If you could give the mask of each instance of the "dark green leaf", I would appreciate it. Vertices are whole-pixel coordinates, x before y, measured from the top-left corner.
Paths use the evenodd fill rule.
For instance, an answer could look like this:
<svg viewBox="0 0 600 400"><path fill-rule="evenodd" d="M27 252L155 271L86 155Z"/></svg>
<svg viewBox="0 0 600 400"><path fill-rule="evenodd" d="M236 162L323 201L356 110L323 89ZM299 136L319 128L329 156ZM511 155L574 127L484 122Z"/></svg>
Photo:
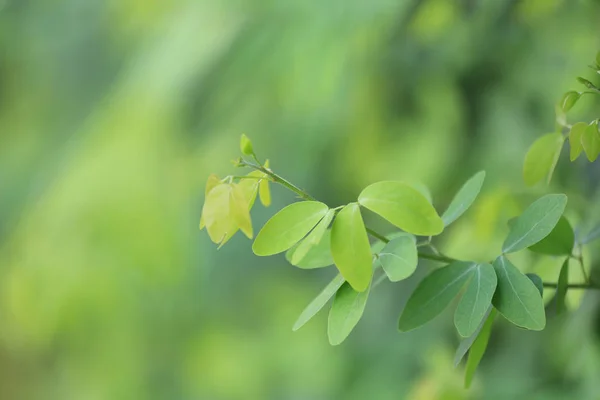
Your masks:
<svg viewBox="0 0 600 400"><path fill-rule="evenodd" d="M482 263L477 265L462 297L457 307L454 318L455 325L459 334L463 337L468 337L472 335L481 324L489 307L497 285L497 280L495 271L492 265L486 263Z"/></svg>
<svg viewBox="0 0 600 400"><path fill-rule="evenodd" d="M362 292L357 292L346 282L337 292L335 296L334 301L330 310L328 322L328 334L330 345L336 345L341 344L348 336L359 321L362 316L369 294L369 288Z"/></svg>
<svg viewBox="0 0 600 400"><path fill-rule="evenodd" d="M542 197L533 203L517 218L515 222L510 228L510 232L503 245L503 252L508 253L515 252L533 245L545 238L553 230L563 213L567 202L567 197L563 194L550 194Z"/></svg>
<svg viewBox="0 0 600 400"><path fill-rule="evenodd" d="M556 296L556 308L557 314L560 314L566 310L565 302L568 289L569 279L569 258L567 258L563 264L559 276L557 285Z"/></svg>
<svg viewBox="0 0 600 400"><path fill-rule="evenodd" d="M345 282L342 276L339 273L311 302L302 312L295 323L292 329L295 331L299 329L309 321L317 312L321 310L328 301L334 296L337 291Z"/></svg>
<svg viewBox="0 0 600 400"><path fill-rule="evenodd" d="M575 239L573 230L567 219L563 215L554 228L548 236L539 242L528 248L532 251L543 254L554 255L571 255L573 248Z"/></svg>
<svg viewBox="0 0 600 400"><path fill-rule="evenodd" d="M468 180L457 193L448 207L441 217L446 227L457 219L471 206L481 190L485 177L485 171L480 171Z"/></svg>
<svg viewBox="0 0 600 400"><path fill-rule="evenodd" d="M389 279L394 282L405 279L412 275L416 268L418 263L418 256L416 244L414 237L407 235L391 240L379 253L377 261L382 267Z"/></svg>
<svg viewBox="0 0 600 400"><path fill-rule="evenodd" d="M534 273L527 273L525 276L531 280L538 290L540 294L540 296L543 296L544 289L543 282L540 276Z"/></svg>
<svg viewBox="0 0 600 400"><path fill-rule="evenodd" d="M507 320L520 327L532 330L541 330L545 327L546 321L544 306L542 298L534 283L523 274L504 256L499 256L493 264L498 280L498 285L492 301L494 306Z"/></svg>
<svg viewBox="0 0 600 400"><path fill-rule="evenodd" d="M489 340L494 320L496 316L496 312L493 308L484 324L484 325L470 349L465 372L465 387L469 388L477 368L486 350Z"/></svg>
<svg viewBox="0 0 600 400"><path fill-rule="evenodd" d="M474 333L470 336L462 339L455 353L454 362L454 367L458 366L474 342L481 331L490 314L494 307L490 305L487 310L483 320L482 320Z"/></svg>
<svg viewBox="0 0 600 400"><path fill-rule="evenodd" d="M412 294L405 307L399 321L399 331L409 331L418 327L428 322L441 313L456 296L458 294L465 283L472 275L475 268L476 264L471 262L455 262L445 267L439 268L423 279Z"/></svg>

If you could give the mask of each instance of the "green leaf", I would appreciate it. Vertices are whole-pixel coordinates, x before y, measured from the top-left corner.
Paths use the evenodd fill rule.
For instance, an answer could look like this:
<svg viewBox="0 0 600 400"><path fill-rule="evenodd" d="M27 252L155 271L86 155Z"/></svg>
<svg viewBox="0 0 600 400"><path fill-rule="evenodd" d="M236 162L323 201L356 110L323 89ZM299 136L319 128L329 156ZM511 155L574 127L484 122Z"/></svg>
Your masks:
<svg viewBox="0 0 600 400"><path fill-rule="evenodd" d="M369 240L367 234L360 212L360 208L357 203L350 203L343 208L338 214L335 219L331 231L331 252L336 265L338 269L347 282L357 291L362 292L368 288L373 274L372 267L372 257Z"/></svg>
<svg viewBox="0 0 600 400"><path fill-rule="evenodd" d="M477 265L464 293L457 307L454 318L455 325L459 334L463 337L468 337L472 335L481 324L491 304L491 301L497 286L497 280L494 267L487 263L482 263Z"/></svg>
<svg viewBox="0 0 600 400"><path fill-rule="evenodd" d="M543 254L554 255L570 255L573 249L575 240L574 232L567 219L563 215L561 217L556 225L549 235L539 242L528 248L532 251Z"/></svg>
<svg viewBox="0 0 600 400"><path fill-rule="evenodd" d="M379 254L377 261L382 267L389 279L394 282L400 281L407 278L413 274L416 269L418 262L418 255L415 238L411 236L405 235L392 240L386 244Z"/></svg>
<svg viewBox="0 0 600 400"><path fill-rule="evenodd" d="M434 271L421 281L409 299L405 307L399 320L399 330L405 332L416 328L428 322L441 313L456 296L460 291L467 280L471 277L476 265L475 263L458 261Z"/></svg>
<svg viewBox="0 0 600 400"><path fill-rule="evenodd" d="M210 239L215 243L221 246L225 244L237 231L239 227L231 212L231 204L233 186L230 184L219 184L211 189L206 197L202 213Z"/></svg>
<svg viewBox="0 0 600 400"><path fill-rule="evenodd" d="M564 112L568 112L577 102L581 96L581 93L574 91L569 91L563 95L563 97L560 103L561 107L562 108Z"/></svg>
<svg viewBox="0 0 600 400"><path fill-rule="evenodd" d="M564 262L560 272L557 285L556 296L556 310L557 314L560 314L566 310L565 302L568 289L569 279L569 257Z"/></svg>
<svg viewBox="0 0 600 400"><path fill-rule="evenodd" d="M386 181L373 184L364 189L359 196L358 200L359 204L383 217L391 223L407 232L417 235L429 236L436 235L442 232L444 227L443 222L433 207L424 195L409 185L401 182Z"/></svg>
<svg viewBox="0 0 600 400"><path fill-rule="evenodd" d="M345 340L362 317L369 293L369 286L364 292L357 292L346 282L336 293L329 315L328 322L328 337L331 345L339 345Z"/></svg>
<svg viewBox="0 0 600 400"><path fill-rule="evenodd" d="M312 246L300 261L296 263L291 262L295 253L303 242L301 242L294 246L286 252L286 260L291 264L302 269L314 269L321 268L333 265L334 263L333 257L331 253L330 240L331 231L327 230L324 234L320 242L316 245Z"/></svg>
<svg viewBox="0 0 600 400"><path fill-rule="evenodd" d="M544 289L543 282L540 276L534 273L529 273L525 274L527 278L529 278L536 287L538 290L540 294L540 296L543 296Z"/></svg>
<svg viewBox="0 0 600 400"><path fill-rule="evenodd" d="M221 183L221 181L216 174L211 174L207 179L206 185L205 188L205 198L207 197L209 192L216 186ZM201 231L205 226L204 216L202 213L200 221L199 228Z"/></svg>
<svg viewBox="0 0 600 400"><path fill-rule="evenodd" d="M567 197L563 194L550 194L542 197L533 203L518 217L510 228L510 232L504 242L503 247L503 253L509 253L518 251L536 244L550 234L558 222L564 211L567 201Z"/></svg>
<svg viewBox="0 0 600 400"><path fill-rule="evenodd" d="M251 240L253 236L253 229L249 210L250 206L246 197L243 187L237 184L232 184L230 207L232 216L242 232Z"/></svg>
<svg viewBox="0 0 600 400"><path fill-rule="evenodd" d="M328 208L326 204L315 201L303 201L289 205L281 210L268 221L257 235L252 248L255 254L259 256L266 256L276 254L284 251L288 249L303 238L324 216L327 212Z"/></svg>
<svg viewBox="0 0 600 400"><path fill-rule="evenodd" d="M306 324L313 316L317 314L334 295L337 291L345 282L343 278L339 273L333 279L311 302L302 312L296 321L292 329L296 331Z"/></svg>
<svg viewBox="0 0 600 400"><path fill-rule="evenodd" d="M507 320L520 327L532 330L540 330L544 329L546 322L543 300L539 292L534 283L523 274L504 256L499 256L493 264L498 280L498 285L492 301L494 306Z"/></svg>
<svg viewBox="0 0 600 400"><path fill-rule="evenodd" d="M240 144L240 148L241 152L245 155L251 155L254 153L252 144L249 138L244 134L241 135Z"/></svg>
<svg viewBox="0 0 600 400"><path fill-rule="evenodd" d="M494 320L496 316L496 312L493 308L486 320L484 325L478 335L470 349L465 372L465 387L469 388L477 368L486 350L489 340Z"/></svg>
<svg viewBox="0 0 600 400"><path fill-rule="evenodd" d="M320 243L335 215L335 210L329 210L317 225L299 244L291 256L291 265L298 265L313 247Z"/></svg>
<svg viewBox="0 0 600 400"><path fill-rule="evenodd" d="M548 183L551 179L553 172L558 160L564 141L563 135L559 132L543 135L534 142L526 154L523 169L523 177L525 182L528 186L532 186L541 181L544 180Z"/></svg>
<svg viewBox="0 0 600 400"><path fill-rule="evenodd" d="M570 153L570 160L575 161L579 156L583 150L582 141L582 136L584 132L588 125L583 122L578 122L572 126L569 133Z"/></svg>
<svg viewBox="0 0 600 400"><path fill-rule="evenodd" d="M462 339L459 344L455 353L454 360L454 366L457 367L460 363L477 338L489 316L493 309L493 306L490 305L487 310L483 320L482 320L474 333L470 336Z"/></svg>
<svg viewBox="0 0 600 400"><path fill-rule="evenodd" d="M594 122L587 126L582 135L581 140L583 148L589 161L591 162L595 161L600 154L600 138L598 132L598 122L594 120Z"/></svg>
<svg viewBox="0 0 600 400"><path fill-rule="evenodd" d="M485 171L480 171L473 176L465 183L454 197L447 209L441 217L446 227L457 219L471 206L481 190L485 177Z"/></svg>

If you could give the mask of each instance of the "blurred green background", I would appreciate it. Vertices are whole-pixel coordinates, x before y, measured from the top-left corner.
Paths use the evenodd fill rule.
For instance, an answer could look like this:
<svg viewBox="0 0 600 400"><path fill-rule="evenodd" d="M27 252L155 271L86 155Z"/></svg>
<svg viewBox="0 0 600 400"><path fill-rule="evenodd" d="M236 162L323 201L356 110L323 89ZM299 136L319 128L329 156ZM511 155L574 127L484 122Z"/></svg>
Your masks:
<svg viewBox="0 0 600 400"><path fill-rule="evenodd" d="M239 134L247 133L260 157L270 157L272 168L332 206L351 202L363 187L377 180L395 179L428 184L438 208L444 207L464 180L481 168L488 172L486 185L475 206L436 244L451 256L484 260L498 253L508 219L539 194L558 190L570 195L568 215L572 222L592 220L599 169L582 158L572 165L564 153L550 188L526 189L521 178L522 159L534 137L554 130L554 105L565 90L576 88L575 76L595 77L588 66L600 47L599 25L600 1L584 0L283 0L53 0L0 0L0 399L291 399L600 399L599 294L571 294L570 305L579 310L562 319L551 319L544 333L525 332L499 321L471 391L462 391L462 367L454 369L451 358L459 340L453 329L451 310L417 331L400 335L395 327L408 294L432 265L423 263L414 277L398 284L383 283L371 296L362 321L343 346L328 346L325 311L295 334L290 329L300 311L334 274L333 268L306 272L287 265L283 256L257 258L240 232L220 251L198 227L205 180L212 171L222 176L236 172L229 161L237 157ZM561 261L520 254L514 261L523 269L555 282ZM294 196L276 186L272 208L254 208L255 231ZM574 114L592 118L600 103L584 98Z"/></svg>

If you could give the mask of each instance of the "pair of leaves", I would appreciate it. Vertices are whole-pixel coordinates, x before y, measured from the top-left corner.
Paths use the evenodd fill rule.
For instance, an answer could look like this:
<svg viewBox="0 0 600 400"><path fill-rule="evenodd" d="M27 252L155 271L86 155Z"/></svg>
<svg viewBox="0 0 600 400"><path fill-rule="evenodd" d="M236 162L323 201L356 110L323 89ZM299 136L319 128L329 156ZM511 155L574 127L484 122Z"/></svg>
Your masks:
<svg viewBox="0 0 600 400"><path fill-rule="evenodd" d="M526 184L532 186L543 180L549 183L561 152L564 141L564 139L561 133L556 132L545 135L539 138L532 144L525 157L523 172L523 177Z"/></svg>
<svg viewBox="0 0 600 400"><path fill-rule="evenodd" d="M465 337L473 334L479 325L490 305L492 297L496 288L496 277L492 266L486 263L481 264L459 261L434 271L421 281L409 299L400 318L398 327L402 331L408 331L416 328L428 322L441 313L458 294L466 282L470 282L457 308L455 315L455 324L460 334Z"/></svg>

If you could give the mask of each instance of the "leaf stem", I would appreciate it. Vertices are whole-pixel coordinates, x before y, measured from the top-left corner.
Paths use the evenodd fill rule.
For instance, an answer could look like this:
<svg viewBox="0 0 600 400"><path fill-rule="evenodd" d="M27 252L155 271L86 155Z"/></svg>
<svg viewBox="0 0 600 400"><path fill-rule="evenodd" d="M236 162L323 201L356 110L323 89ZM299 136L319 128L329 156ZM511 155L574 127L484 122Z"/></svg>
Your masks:
<svg viewBox="0 0 600 400"><path fill-rule="evenodd" d="M585 289L600 290L600 286L589 283L578 283L574 284L569 284L567 287L570 289ZM545 282L544 281L543 286L549 288L556 288L558 287L558 283L553 283Z"/></svg>

